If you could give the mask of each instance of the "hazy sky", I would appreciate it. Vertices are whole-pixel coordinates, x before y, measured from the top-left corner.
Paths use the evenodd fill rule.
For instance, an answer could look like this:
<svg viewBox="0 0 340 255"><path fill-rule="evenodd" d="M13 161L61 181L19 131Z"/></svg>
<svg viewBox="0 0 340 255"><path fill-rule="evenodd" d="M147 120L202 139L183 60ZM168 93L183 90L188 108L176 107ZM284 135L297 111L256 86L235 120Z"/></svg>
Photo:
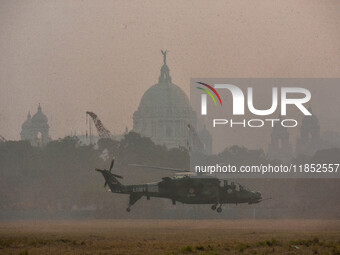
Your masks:
<svg viewBox="0 0 340 255"><path fill-rule="evenodd" d="M74 130L80 133L86 131L85 118L85 111L90 110L98 114L108 129L115 133L121 132L127 127L132 129L132 114L136 110L144 91L157 82L162 61L160 49L169 49L168 62L173 82L189 93L190 77L340 77L340 1L287 1L252 1L89 1L85 0L45 1L0 0L0 134L9 139L19 139L22 124L25 120L29 110L35 114L39 101L49 120L51 138L62 137Z"/></svg>

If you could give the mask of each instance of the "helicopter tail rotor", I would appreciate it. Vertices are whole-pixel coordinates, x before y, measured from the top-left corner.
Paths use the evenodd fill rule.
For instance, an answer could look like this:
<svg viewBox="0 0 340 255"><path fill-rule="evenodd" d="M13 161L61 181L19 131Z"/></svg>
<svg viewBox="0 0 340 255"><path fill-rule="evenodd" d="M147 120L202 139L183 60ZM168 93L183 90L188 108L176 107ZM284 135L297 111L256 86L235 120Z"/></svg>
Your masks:
<svg viewBox="0 0 340 255"><path fill-rule="evenodd" d="M109 170L104 169L104 170L96 168L95 170L99 172L101 172L104 177L105 181L104 186L105 187L107 186L109 182L113 184L114 185L121 185L120 182L116 179L123 179L123 177L119 175L111 173L113 168L115 159L113 158L111 162Z"/></svg>

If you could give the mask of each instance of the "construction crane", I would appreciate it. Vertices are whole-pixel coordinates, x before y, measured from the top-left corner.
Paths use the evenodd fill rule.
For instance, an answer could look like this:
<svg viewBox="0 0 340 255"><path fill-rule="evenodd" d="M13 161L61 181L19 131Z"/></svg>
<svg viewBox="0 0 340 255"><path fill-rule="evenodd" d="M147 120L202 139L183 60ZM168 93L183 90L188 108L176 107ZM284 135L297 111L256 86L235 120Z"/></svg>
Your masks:
<svg viewBox="0 0 340 255"><path fill-rule="evenodd" d="M0 142L6 142L7 141L1 134L0 137Z"/></svg>
<svg viewBox="0 0 340 255"><path fill-rule="evenodd" d="M87 111L86 113L86 117L88 114L92 119L94 123L97 130L98 134L100 138L111 138L112 136L110 131L106 129L101 121L95 113ZM90 136L91 134L91 129L90 131Z"/></svg>

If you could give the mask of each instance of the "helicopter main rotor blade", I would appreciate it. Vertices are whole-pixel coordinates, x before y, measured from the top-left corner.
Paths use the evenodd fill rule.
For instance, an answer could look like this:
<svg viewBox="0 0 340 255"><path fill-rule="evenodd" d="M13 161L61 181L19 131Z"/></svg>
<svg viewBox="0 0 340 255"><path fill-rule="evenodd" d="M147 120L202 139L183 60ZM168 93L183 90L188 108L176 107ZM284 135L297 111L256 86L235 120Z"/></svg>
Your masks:
<svg viewBox="0 0 340 255"><path fill-rule="evenodd" d="M128 166L137 167L151 168L153 169L164 170L178 172L190 172L189 170L185 169L170 168L166 167L152 166L147 165L135 164L128 164Z"/></svg>
<svg viewBox="0 0 340 255"><path fill-rule="evenodd" d="M123 179L123 176L122 176L115 174L111 174L115 177L121 179Z"/></svg>
<svg viewBox="0 0 340 255"><path fill-rule="evenodd" d="M114 157L111 162L110 169L109 167L109 171L110 173L114 165L114 159L115 161Z"/></svg>

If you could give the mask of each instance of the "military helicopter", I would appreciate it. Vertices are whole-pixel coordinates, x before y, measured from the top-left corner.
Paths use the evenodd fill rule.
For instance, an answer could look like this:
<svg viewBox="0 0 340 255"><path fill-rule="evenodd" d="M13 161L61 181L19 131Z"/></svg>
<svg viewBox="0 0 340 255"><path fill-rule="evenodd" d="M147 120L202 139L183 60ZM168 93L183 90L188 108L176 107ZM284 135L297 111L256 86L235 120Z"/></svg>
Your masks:
<svg viewBox="0 0 340 255"><path fill-rule="evenodd" d="M104 188L108 185L112 193L129 194L129 204L126 210L127 212L131 212L131 206L144 196L150 201L150 197L170 198L175 206L177 201L186 204L212 204L211 209L221 213L223 204L237 204L242 203L255 204L263 201L261 193L257 191L252 191L243 186L238 183L228 180L206 175L197 175L194 173L187 170L171 168L131 164L128 166L152 168L177 172L181 172L172 177L163 177L161 181L151 183L132 185L124 185L117 180L124 177L111 172L115 161L113 158L109 170L94 169L97 171L101 172L105 180Z"/></svg>

